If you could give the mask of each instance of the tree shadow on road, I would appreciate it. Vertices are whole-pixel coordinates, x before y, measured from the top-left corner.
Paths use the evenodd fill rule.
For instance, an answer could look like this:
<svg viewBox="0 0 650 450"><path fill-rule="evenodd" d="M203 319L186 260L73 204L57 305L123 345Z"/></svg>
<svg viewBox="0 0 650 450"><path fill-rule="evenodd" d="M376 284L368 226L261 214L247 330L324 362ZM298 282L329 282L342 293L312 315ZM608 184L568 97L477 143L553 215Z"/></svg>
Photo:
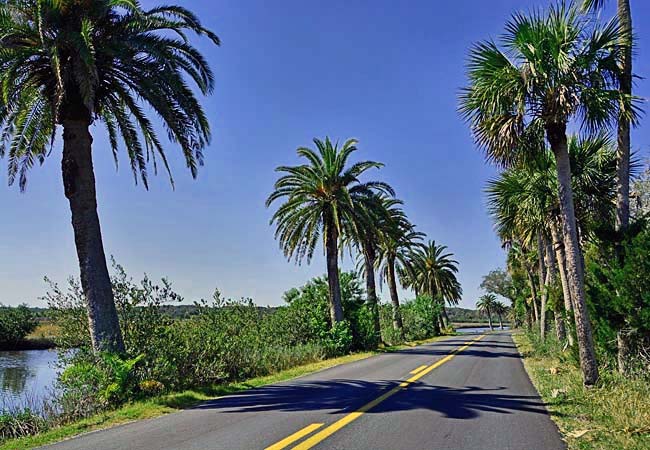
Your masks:
<svg viewBox="0 0 650 450"><path fill-rule="evenodd" d="M398 385L398 382L336 379L325 381L303 382L278 385L271 385L205 403L195 408L201 409L213 409L224 413L321 411L333 414L351 412ZM458 387L437 386L416 382L397 393L366 413L370 414L414 410L428 410L437 412L446 418L461 419L473 419L484 413L512 414L518 412L547 414L544 404L537 395L515 395L505 392L507 388L500 386L492 388L482 388L474 386Z"/></svg>

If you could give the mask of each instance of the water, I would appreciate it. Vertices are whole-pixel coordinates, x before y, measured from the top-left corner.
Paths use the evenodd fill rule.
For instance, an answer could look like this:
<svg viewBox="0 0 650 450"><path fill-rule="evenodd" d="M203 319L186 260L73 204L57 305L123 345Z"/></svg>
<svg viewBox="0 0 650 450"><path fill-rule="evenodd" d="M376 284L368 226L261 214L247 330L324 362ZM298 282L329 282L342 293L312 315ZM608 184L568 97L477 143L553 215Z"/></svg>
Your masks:
<svg viewBox="0 0 650 450"><path fill-rule="evenodd" d="M0 409L11 410L28 406L37 408L53 393L53 386L59 370L56 366L58 359L58 353L53 350L27 350L25 351L0 351Z"/></svg>
<svg viewBox="0 0 650 450"><path fill-rule="evenodd" d="M484 333L490 331L489 327L470 327L468 328L459 328L455 329L456 332L466 334L479 334ZM495 331L499 331L500 329L498 326L494 328ZM509 326L504 326L504 330L509 330Z"/></svg>

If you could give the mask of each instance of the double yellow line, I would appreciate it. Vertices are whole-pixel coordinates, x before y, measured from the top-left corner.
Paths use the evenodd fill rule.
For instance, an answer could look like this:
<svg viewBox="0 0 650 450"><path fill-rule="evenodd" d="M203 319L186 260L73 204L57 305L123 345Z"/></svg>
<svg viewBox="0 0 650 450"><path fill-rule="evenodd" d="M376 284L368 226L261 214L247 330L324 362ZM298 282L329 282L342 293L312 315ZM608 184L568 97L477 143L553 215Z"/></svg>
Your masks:
<svg viewBox="0 0 650 450"><path fill-rule="evenodd" d="M446 363L459 353L466 349L475 342L486 336L481 335L450 353L430 366L424 365L417 368L410 372L412 376L403 382L361 407L355 411L350 413L297 445L291 450L309 450L321 442L347 425L356 420L364 414L398 392L406 388L412 383L423 377L438 367ZM265 450L282 450L297 441L310 434L324 425L323 423L313 423L282 440L266 448Z"/></svg>

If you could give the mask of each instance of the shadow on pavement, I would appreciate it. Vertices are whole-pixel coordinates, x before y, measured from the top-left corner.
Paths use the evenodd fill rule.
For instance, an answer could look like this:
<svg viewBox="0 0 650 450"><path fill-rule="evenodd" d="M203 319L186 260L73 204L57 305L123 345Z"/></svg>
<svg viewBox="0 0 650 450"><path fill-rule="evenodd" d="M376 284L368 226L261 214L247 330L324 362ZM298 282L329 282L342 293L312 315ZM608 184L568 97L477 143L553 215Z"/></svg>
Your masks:
<svg viewBox="0 0 650 450"><path fill-rule="evenodd" d="M325 381L306 382L284 385L271 385L202 404L196 409L211 409L226 413L233 413L273 411L278 412L320 411L332 413L351 412L395 386L397 382L373 382L353 380L338 379ZM459 388L436 386L416 382L372 409L368 413L376 413L402 411L419 409L436 411L448 418L461 419L470 419L478 417L483 412L495 412L505 414L510 414L520 411L548 414L540 398L536 396L520 396L503 393L506 387L484 388L470 386ZM342 405L348 406L341 410Z"/></svg>

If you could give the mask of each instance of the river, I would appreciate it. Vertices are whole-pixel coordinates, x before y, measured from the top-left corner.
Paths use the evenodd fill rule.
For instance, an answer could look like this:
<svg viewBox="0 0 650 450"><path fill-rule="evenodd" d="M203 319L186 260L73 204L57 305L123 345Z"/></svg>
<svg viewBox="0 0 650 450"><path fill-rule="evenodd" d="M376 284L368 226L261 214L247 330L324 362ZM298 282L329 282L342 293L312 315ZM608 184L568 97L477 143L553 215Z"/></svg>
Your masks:
<svg viewBox="0 0 650 450"><path fill-rule="evenodd" d="M459 328L455 329L456 333L469 334L481 334L490 331L489 327L467 327L463 328ZM493 330L498 331L501 329L497 326L495 326ZM504 326L504 330L508 330L511 328L508 326Z"/></svg>
<svg viewBox="0 0 650 450"><path fill-rule="evenodd" d="M23 351L0 351L0 410L13 410L25 407L40 408L44 400L52 394L55 381L59 370L56 366L59 357L55 350L25 350Z"/></svg>

